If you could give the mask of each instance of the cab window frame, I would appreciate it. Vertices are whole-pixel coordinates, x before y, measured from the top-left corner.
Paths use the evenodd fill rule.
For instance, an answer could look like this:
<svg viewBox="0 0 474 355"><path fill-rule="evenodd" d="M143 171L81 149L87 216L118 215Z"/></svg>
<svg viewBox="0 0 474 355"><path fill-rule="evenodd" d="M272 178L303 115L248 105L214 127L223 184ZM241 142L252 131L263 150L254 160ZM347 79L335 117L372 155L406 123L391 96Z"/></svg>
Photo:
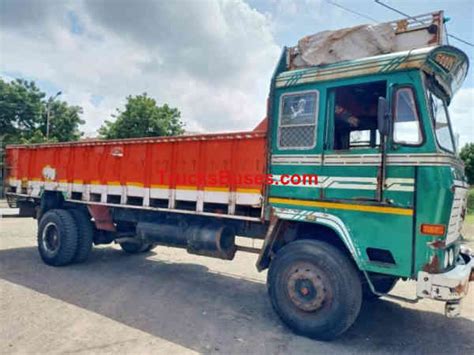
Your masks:
<svg viewBox="0 0 474 355"><path fill-rule="evenodd" d="M327 95L326 120L325 137L324 150L340 154L346 154L351 151L356 152L359 154L371 154L380 150L381 144L382 144L381 137L378 127L375 130L375 145L359 146L354 146L346 148L336 148L335 140L336 138L336 121L335 110L337 102L337 91L350 87L356 87L374 85L383 85L384 89L382 96L388 98L390 94L390 83L389 78L375 78L371 77L361 81L352 80L348 83L332 85L327 88ZM358 131L365 131L363 130L351 130L351 132ZM349 134L348 140L350 146L350 132Z"/></svg>
<svg viewBox="0 0 474 355"><path fill-rule="evenodd" d="M391 142L396 145L410 147L419 147L425 144L426 139L422 116L421 113L419 100L419 96L416 89L413 85L409 84L395 85L392 90L392 109L391 107L392 121L390 135ZM396 119L397 107L397 92L402 89L410 89L413 96L415 107L415 112L417 117L418 125L419 123L420 142L418 143L396 142L394 136Z"/></svg>
<svg viewBox="0 0 474 355"><path fill-rule="evenodd" d="M320 91L316 89L312 89L308 90L303 90L291 92L281 93L279 100L278 127L277 132L277 150L309 150L313 149L317 146L318 140L318 123L319 119L320 103ZM288 124L282 125L283 107L283 103L285 98L291 96L295 96L301 95L305 94L315 94L315 110L313 116L313 124ZM297 127L299 126L306 126L310 127L314 126L314 135L313 144L310 146L293 146L289 147L281 145L281 132L282 128L291 127Z"/></svg>
<svg viewBox="0 0 474 355"><path fill-rule="evenodd" d="M449 113L447 100L444 97L436 95L436 93L429 89L427 89L427 99L428 107L430 118L431 123L433 127L433 131L437 147L443 151L452 154L456 154L458 150L452 126L450 113ZM432 111L431 102L429 96L430 94L434 96L443 103L442 108L445 114L447 122L447 126L449 131L452 147L453 149L451 150L441 144L439 138L436 126L437 121Z"/></svg>

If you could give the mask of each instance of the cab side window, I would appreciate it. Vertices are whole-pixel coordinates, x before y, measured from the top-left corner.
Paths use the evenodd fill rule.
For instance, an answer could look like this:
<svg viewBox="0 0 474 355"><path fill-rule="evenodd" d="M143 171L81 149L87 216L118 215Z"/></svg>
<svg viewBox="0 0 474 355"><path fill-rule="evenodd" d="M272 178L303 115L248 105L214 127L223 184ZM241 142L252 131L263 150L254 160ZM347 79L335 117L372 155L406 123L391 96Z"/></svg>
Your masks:
<svg viewBox="0 0 474 355"><path fill-rule="evenodd" d="M345 86L334 89L334 110L333 114L334 138L332 146L334 150L345 150L375 148L380 145L380 136L377 125L377 112L378 98L386 96L386 81L377 81L368 83Z"/></svg>
<svg viewBox="0 0 474 355"><path fill-rule="evenodd" d="M279 149L312 149L316 144L316 132L319 96L317 91L309 91L306 92L286 94L282 95L280 102L280 111L278 137L278 145Z"/></svg>
<svg viewBox="0 0 474 355"><path fill-rule="evenodd" d="M415 101L414 93L412 89L407 87L397 89L394 96L394 112L393 135L393 142L406 145L417 145L421 144L422 140L419 118Z"/></svg>

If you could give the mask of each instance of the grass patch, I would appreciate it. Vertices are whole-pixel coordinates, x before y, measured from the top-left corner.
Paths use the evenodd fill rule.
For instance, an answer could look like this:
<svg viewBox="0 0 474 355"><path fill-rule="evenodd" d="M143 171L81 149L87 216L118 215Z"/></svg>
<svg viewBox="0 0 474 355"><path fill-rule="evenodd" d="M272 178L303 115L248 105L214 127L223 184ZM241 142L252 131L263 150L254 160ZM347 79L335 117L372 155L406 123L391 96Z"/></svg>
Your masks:
<svg viewBox="0 0 474 355"><path fill-rule="evenodd" d="M474 243L474 188L470 188L469 190L467 208L467 214L464 221L462 232L462 234L464 238L472 243Z"/></svg>
<svg viewBox="0 0 474 355"><path fill-rule="evenodd" d="M474 213L470 213L466 215L463 226L462 233L463 236L465 240L469 241L470 243L474 243Z"/></svg>
<svg viewBox="0 0 474 355"><path fill-rule="evenodd" d="M474 188L470 188L468 194L468 200L467 205L468 215L474 216Z"/></svg>
<svg viewBox="0 0 474 355"><path fill-rule="evenodd" d="M465 222L463 223L470 224L474 224L474 213L470 214L468 214L465 219Z"/></svg>

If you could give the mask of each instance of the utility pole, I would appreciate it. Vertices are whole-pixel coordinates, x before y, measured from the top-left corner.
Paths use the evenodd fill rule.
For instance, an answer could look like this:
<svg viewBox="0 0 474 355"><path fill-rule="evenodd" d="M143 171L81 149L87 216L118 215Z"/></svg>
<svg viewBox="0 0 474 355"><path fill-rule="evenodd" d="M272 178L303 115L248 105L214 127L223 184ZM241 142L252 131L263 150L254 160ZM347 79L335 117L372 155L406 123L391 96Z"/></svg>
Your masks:
<svg viewBox="0 0 474 355"><path fill-rule="evenodd" d="M49 98L47 104L47 113L46 132L46 138L49 139L50 123L50 105L56 98L62 94L61 90L60 92L59 90L55 95Z"/></svg>

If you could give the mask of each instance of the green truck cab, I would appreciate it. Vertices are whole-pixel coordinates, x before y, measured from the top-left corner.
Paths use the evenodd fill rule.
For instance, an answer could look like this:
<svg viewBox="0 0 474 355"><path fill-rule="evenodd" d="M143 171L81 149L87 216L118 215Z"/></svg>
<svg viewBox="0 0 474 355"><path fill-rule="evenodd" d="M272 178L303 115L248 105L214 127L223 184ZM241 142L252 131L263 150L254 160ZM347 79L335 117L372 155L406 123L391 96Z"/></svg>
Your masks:
<svg viewBox="0 0 474 355"><path fill-rule="evenodd" d="M469 64L466 54L454 47L438 43L429 46L370 57L299 69L292 69L292 49L285 49L273 77L269 107L270 147L271 151L270 170L273 176L317 174L319 184L272 184L268 193L273 215L287 222L296 236L310 231L313 225L339 237L363 276L365 292L377 296L388 293L398 279L413 279L417 281L416 297L405 301L414 302L424 297L446 302L446 314L453 317L459 313L459 301L467 292L474 263L470 251L462 247L461 227L466 211L468 188L462 162L456 153L455 138L449 113L449 103L466 76ZM303 274L297 267L287 278L287 284L301 283L305 286L291 293L289 298L303 311L318 309L323 306L314 300L325 290L318 281L317 272L309 266ZM291 324L292 320L282 304L277 304L282 317ZM310 333L309 328L303 328L302 332ZM314 297L304 296L309 292Z"/></svg>

